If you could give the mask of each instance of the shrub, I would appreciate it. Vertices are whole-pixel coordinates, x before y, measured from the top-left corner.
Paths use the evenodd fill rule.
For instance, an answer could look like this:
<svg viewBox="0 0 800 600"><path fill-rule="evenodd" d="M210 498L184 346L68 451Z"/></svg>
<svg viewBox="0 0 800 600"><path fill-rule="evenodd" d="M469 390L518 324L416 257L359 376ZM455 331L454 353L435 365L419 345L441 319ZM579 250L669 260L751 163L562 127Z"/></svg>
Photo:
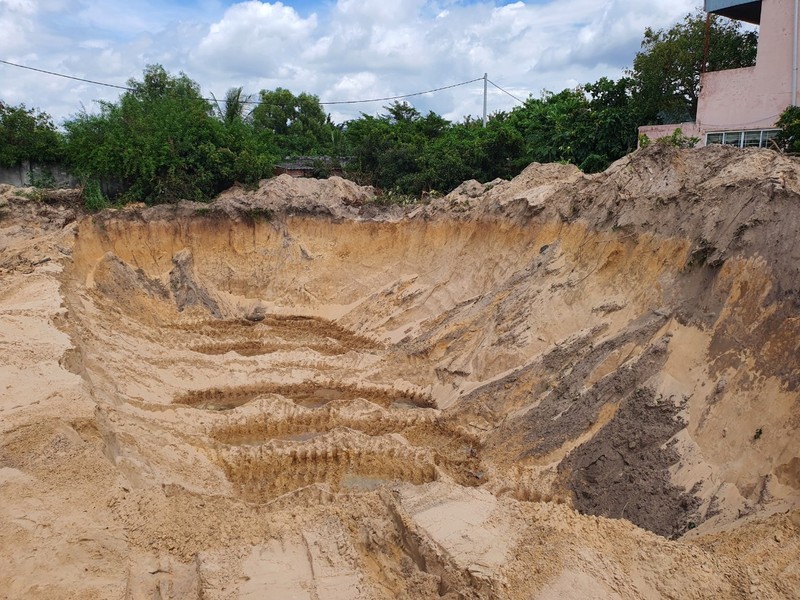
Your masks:
<svg viewBox="0 0 800 600"><path fill-rule="evenodd" d="M84 183L82 193L85 208L93 213L109 207L110 203L102 192L99 182L95 180L91 180Z"/></svg>
<svg viewBox="0 0 800 600"><path fill-rule="evenodd" d="M784 110L776 124L781 129L776 138L776 142L781 150L788 152L800 152L800 106L790 106Z"/></svg>
<svg viewBox="0 0 800 600"><path fill-rule="evenodd" d="M270 161L261 148L252 130L240 120L224 123L213 116L212 107L201 95L199 86L185 75L171 76L159 64L146 67L142 81L129 80L129 88L116 103L100 102L100 114L81 113L65 123L68 154L73 172L88 181L99 180L119 181L124 189L122 201L143 201L149 204L177 201L183 199L202 201L209 199L236 181L252 185L269 171Z"/></svg>
<svg viewBox="0 0 800 600"><path fill-rule="evenodd" d="M35 171L31 170L28 174L28 180L31 187L43 189L53 189L57 187L55 178L51 171L45 171L39 170Z"/></svg>
<svg viewBox="0 0 800 600"><path fill-rule="evenodd" d="M701 140L696 137L684 136L681 128L676 128L671 135L660 138L656 140L656 143L666 146L670 146L678 148L693 148Z"/></svg>
<svg viewBox="0 0 800 600"><path fill-rule="evenodd" d="M63 140L61 135L56 129L50 116L46 113L33 109L28 109L22 104L16 107L7 105L0 101L0 165L11 167L18 165L25 161L34 161L42 163L49 163L56 162L62 158Z"/></svg>

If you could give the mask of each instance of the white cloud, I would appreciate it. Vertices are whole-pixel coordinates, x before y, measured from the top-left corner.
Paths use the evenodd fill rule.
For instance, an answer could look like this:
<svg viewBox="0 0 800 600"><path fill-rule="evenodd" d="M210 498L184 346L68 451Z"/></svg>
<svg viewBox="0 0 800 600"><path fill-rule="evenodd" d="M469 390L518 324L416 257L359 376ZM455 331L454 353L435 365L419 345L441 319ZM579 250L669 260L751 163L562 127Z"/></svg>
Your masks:
<svg viewBox="0 0 800 600"><path fill-rule="evenodd" d="M300 55L312 42L312 35L317 26L317 17L313 14L304 20L292 7L277 2L273 4L252 0L231 6L223 18L209 27L208 33L201 41L193 57L218 70L227 70L247 75L267 74L271 76L283 76L299 63Z"/></svg>
<svg viewBox="0 0 800 600"><path fill-rule="evenodd" d="M309 3L246 1L225 6L220 0L168 3L155 0L0 0L0 58L90 79L122 84L130 77L140 77L144 65L159 62L172 72L183 70L209 94L223 95L227 88L241 85L251 93L280 86L296 92L306 91L330 101L391 96L445 86L489 74L490 79L517 96L538 95L542 89L559 90L606 76L618 78L631 63L646 26L667 27L695 8L696 0L551 0L547 2L517 2L500 6L490 0L398 0L378 3L365 0L322 0L309 11ZM114 99L119 92L0 65L3 100L47 109L58 120L77 111L81 102L90 107L94 98ZM421 111L433 110L453 120L482 111L482 84L478 83L410 99ZM335 121L382 111L382 103L329 106ZM511 109L516 101L490 86L489 111Z"/></svg>
<svg viewBox="0 0 800 600"><path fill-rule="evenodd" d="M35 17L36 12L34 3L30 0L0 0L0 52L4 56L8 56L28 46L28 41L36 29Z"/></svg>

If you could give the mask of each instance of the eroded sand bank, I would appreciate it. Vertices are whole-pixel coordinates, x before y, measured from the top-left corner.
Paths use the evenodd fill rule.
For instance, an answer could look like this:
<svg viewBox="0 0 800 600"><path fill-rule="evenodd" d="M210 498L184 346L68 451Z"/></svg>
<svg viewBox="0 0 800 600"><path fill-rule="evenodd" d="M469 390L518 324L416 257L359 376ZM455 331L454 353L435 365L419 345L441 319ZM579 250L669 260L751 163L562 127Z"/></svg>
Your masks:
<svg viewBox="0 0 800 600"><path fill-rule="evenodd" d="M654 148L622 160L605 173L590 177L563 165L533 165L512 182L466 183L452 194L422 207L382 209L371 203L372 191L341 180L269 179L255 192L232 189L210 206L186 204L81 215L64 193L40 204L5 187L0 225L0 482L4 499L0 506L0 597L29 598L793 598L800 587L800 426L799 393L800 187L798 163L774 153L716 148L693 151Z"/></svg>

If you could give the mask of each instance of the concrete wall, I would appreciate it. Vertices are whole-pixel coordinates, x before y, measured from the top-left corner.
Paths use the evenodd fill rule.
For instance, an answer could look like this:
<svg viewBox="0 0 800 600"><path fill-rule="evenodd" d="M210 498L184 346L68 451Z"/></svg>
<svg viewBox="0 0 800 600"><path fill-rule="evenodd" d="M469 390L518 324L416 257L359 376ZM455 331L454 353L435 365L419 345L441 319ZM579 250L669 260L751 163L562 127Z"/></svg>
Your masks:
<svg viewBox="0 0 800 600"><path fill-rule="evenodd" d="M757 59L755 67L706 73L702 76L697 119L698 128L703 131L768 128L774 125L782 111L792 103L791 87L793 62L794 0L763 0Z"/></svg>
<svg viewBox="0 0 800 600"><path fill-rule="evenodd" d="M684 122L686 123L672 124L652 125L639 127L639 135L643 134L652 140L655 140L672 135L676 129L681 129L682 134L687 137L696 137L701 139L699 145L703 145L703 137L695 122Z"/></svg>
<svg viewBox="0 0 800 600"><path fill-rule="evenodd" d="M77 184L77 180L67 172L66 168L62 165L41 165L26 161L19 165L14 167L0 167L0 183L5 183L20 187L24 187L30 185L30 177L31 171L36 176L42 176L46 174L52 175L55 181L55 185L59 187L73 187Z"/></svg>
<svg viewBox="0 0 800 600"><path fill-rule="evenodd" d="M696 123L686 123L675 125L639 127L639 131L654 139L671 134L676 127L681 127L684 135L702 138L699 145L705 144L705 133L717 131L752 130L773 128L780 115L792 102L793 37L794 33L794 0L762 0L760 31L756 66L706 73L702 75Z"/></svg>

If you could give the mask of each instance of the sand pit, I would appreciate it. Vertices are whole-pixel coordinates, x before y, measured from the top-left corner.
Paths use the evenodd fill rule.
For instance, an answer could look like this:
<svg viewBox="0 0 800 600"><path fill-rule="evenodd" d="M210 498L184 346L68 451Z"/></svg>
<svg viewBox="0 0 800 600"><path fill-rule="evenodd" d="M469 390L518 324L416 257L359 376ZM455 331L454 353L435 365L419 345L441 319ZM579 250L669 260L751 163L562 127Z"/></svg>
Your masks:
<svg viewBox="0 0 800 600"><path fill-rule="evenodd" d="M132 207L84 216L67 193L32 202L12 188L0 188L0 487L1 598L600 598L796 598L800 589L800 304L800 164L770 151L742 151L719 147L687 152L655 147L623 159L602 175L588 176L564 165L533 165L511 182L469 183L425 206L383 208L371 202L373 191L342 180L268 179L257 191L229 190L211 205Z"/></svg>

